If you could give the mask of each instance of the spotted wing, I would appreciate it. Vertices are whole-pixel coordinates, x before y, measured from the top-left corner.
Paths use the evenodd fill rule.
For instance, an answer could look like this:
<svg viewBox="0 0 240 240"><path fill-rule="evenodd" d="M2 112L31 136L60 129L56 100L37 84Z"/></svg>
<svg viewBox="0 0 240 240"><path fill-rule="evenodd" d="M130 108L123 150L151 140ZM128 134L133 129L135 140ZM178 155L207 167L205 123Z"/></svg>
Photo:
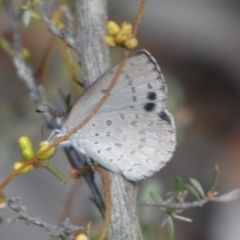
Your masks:
<svg viewBox="0 0 240 240"><path fill-rule="evenodd" d="M170 158L175 147L175 135L174 122L171 116L165 109L167 97L167 90L163 76L154 58L147 51L143 50L129 57L117 83L108 99L94 117L81 129L77 133L70 137L70 143L100 164L111 171L122 173L127 179L135 181L140 180L151 175L161 169ZM116 70L117 65L106 73L90 87L76 103L71 111L68 119L63 128L64 133L80 123L92 110L100 100L110 83Z"/></svg>
<svg viewBox="0 0 240 240"><path fill-rule="evenodd" d="M113 111L106 113L100 113L89 122L82 130L78 132L72 140L76 148L82 148L88 156L104 167L114 172L118 172L122 174L128 179L133 181L137 181L147 177L160 170L171 157L176 145L174 124L171 115L164 110L161 115L157 115L154 113L150 113L139 110L134 111L130 110L121 110L117 112Z"/></svg>
<svg viewBox="0 0 240 240"><path fill-rule="evenodd" d="M105 103L98 112L109 112L124 109L144 109L158 113L165 109L167 97L167 89L164 78L158 65L153 57L145 50L140 50L140 51L131 56L127 61L123 70L118 80L116 85ZM80 123L94 108L103 96L107 88L112 80L118 66L117 65L108 71L91 86L85 92L77 101L74 105L71 111L64 127L73 127Z"/></svg>

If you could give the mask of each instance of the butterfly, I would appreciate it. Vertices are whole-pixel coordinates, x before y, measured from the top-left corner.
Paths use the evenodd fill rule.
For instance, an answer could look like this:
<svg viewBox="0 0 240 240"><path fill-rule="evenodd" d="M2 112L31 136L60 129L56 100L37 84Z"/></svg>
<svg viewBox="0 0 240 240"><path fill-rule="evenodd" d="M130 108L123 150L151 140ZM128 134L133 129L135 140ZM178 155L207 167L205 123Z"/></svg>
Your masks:
<svg viewBox="0 0 240 240"><path fill-rule="evenodd" d="M159 171L171 158L176 146L175 127L174 120L171 114L165 109L167 98L167 87L163 76L157 63L150 53L145 50L140 50L128 58L115 86L107 100L97 113L80 129L60 145L72 146L78 151L85 155L101 166L113 172L122 174L127 179L131 181L139 181L148 177ZM66 121L63 124L60 130L54 131L51 137L55 139L65 134L88 116L103 96L112 80L118 66L118 64L108 71L86 90L73 106Z"/></svg>

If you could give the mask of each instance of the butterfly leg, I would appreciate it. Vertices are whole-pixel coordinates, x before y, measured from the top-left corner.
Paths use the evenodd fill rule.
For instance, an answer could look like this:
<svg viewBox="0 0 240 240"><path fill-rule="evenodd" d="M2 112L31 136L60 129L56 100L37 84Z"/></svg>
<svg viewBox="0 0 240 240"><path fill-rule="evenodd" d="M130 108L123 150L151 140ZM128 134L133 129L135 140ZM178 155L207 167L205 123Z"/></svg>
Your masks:
<svg viewBox="0 0 240 240"><path fill-rule="evenodd" d="M54 141L58 138L64 135L60 129L54 129L50 135L48 139L49 142L53 142Z"/></svg>
<svg viewBox="0 0 240 240"><path fill-rule="evenodd" d="M65 135L65 133L61 132L63 131L59 129L55 129L51 134L48 139L49 142L52 142ZM66 147L71 146L72 144L71 140L67 139L60 143L61 146Z"/></svg>

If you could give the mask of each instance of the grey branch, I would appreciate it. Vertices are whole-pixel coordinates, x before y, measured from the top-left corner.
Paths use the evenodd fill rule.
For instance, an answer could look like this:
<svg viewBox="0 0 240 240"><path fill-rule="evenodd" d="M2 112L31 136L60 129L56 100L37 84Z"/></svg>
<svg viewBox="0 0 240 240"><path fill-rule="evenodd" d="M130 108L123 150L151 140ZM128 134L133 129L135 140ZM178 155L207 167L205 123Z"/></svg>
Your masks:
<svg viewBox="0 0 240 240"><path fill-rule="evenodd" d="M5 2L11 22L13 38L13 45L15 52L14 56L13 57L13 63L15 67L17 75L22 81L28 90L30 95L36 106L37 110L42 113L42 114L44 118L51 126L55 127L59 126L55 120L55 116L54 115L55 111L53 107L51 105L44 101L42 94L41 86L39 84L32 71L27 65L23 57L22 53L22 49L21 38L19 28L19 24L20 18L15 16L22 16L21 15L21 9L19 14L15 15L14 11L13 10L12 2L9 0L10 1L5 1Z"/></svg>
<svg viewBox="0 0 240 240"><path fill-rule="evenodd" d="M105 26L107 19L107 0L93 0L89 1L83 0L76 0L77 24L79 28L79 38L78 36L79 45L80 59L82 67L82 74L84 82L84 86L88 87L96 81L103 73L109 69L109 53L108 49L103 42L103 38L105 34ZM111 214L111 220L108 239L115 240L141 240L142 238L141 231L139 225L136 207L136 197L137 187L135 184L128 181L122 176L115 173L109 172L112 199Z"/></svg>
<svg viewBox="0 0 240 240"><path fill-rule="evenodd" d="M184 209L196 207L200 207L202 206L208 202L212 201L219 202L228 202L236 200L240 198L240 189L236 189L234 190L221 196L215 197L206 197L206 198L191 202L178 202L164 201L160 203L150 202L142 201L138 201L139 206L140 205L147 206L153 206L157 207L166 208L175 207L179 209Z"/></svg>
<svg viewBox="0 0 240 240"><path fill-rule="evenodd" d="M79 47L78 51L80 54L80 60L82 67L82 77L84 82L84 86L87 88L92 84L104 73L110 68L109 61L109 54L108 47L104 44L103 39L105 33L105 26L107 19L107 0L93 0L89 1L81 0L77 0L76 3L77 20L78 30L78 37Z"/></svg>
<svg viewBox="0 0 240 240"><path fill-rule="evenodd" d="M236 189L228 193L221 196L215 197L214 201L221 202L228 202L236 200L240 198L240 189Z"/></svg>
<svg viewBox="0 0 240 240"><path fill-rule="evenodd" d="M19 24L22 10L20 10L19 14L15 15L12 4L12 0L5 0L5 2L11 22L12 28L12 32L14 41L13 43L15 51L15 55L13 57L13 62L16 69L16 73L28 90L29 93L36 106L37 110L41 113L46 122L53 128L60 128L56 120L57 113L53 107L45 101L42 95L42 88L35 77L33 72L27 65L22 55L22 51L21 38L19 30ZM88 175L89 176L84 176L91 191L93 196L91 199L95 204L103 216L104 212L104 203L92 176ZM65 38L67 36L67 41L69 45L74 46L74 40L72 43L71 38L73 37L68 38L68 35L64 35L65 34L58 29L51 23L50 19L53 0L47 1L45 6L46 14L45 19L51 29L56 30L61 36ZM74 168L78 168L79 170L79 165L84 166L84 161L80 164L73 164L80 161L78 155L74 149L68 150L68 156L72 158L69 160ZM69 23L66 25L71 26L72 17L70 12L65 5L64 10L66 14L66 18ZM72 34L72 28L68 31Z"/></svg>
<svg viewBox="0 0 240 240"><path fill-rule="evenodd" d="M75 36L74 29L73 25L74 19L73 15L69 8L68 9L67 5L63 5L59 7L61 8L60 9L65 13L66 23L67 28L66 28L70 39L74 39L76 38Z"/></svg>
<svg viewBox="0 0 240 240"><path fill-rule="evenodd" d="M41 227L46 230L48 234L52 237L58 237L63 240L74 240L74 232L81 229L85 229L83 227L75 226L71 224L70 225L69 219L65 219L63 223L59 226L50 225L50 224L38 218L31 214L29 214L25 206L23 206L19 197L15 198L11 198L8 202L8 206L13 210L19 214L15 216L8 219L8 222L14 222L22 220L27 224L34 225Z"/></svg>
<svg viewBox="0 0 240 240"><path fill-rule="evenodd" d="M63 30L58 29L52 22L51 20L52 8L53 1L47 1L45 4L41 3L39 4L42 5L44 8L46 13L43 17L43 21L46 25L51 33L63 40L68 44L68 46L72 48L77 52L78 50L77 43L75 35L74 37L73 23L74 18L70 11L66 5L61 6L61 9L65 12L65 16L67 21L67 28Z"/></svg>
<svg viewBox="0 0 240 240"><path fill-rule="evenodd" d="M66 29L61 31L52 24L50 18L52 11L52 7L53 1L51 0L52 1L48 1L43 5L46 12L45 17L44 15L43 20L47 25L50 32L51 32L62 39L64 39L70 47L72 47L80 56L80 50L81 49L77 48L76 42L77 42L74 35L73 24L74 18L69 9L66 5L62 5L61 8L65 13L65 15L67 22L67 27ZM103 217L104 217L105 207L103 200L99 191L94 181L94 178L93 173L88 173L84 175L84 178L87 183L92 194L91 201L96 205L100 212ZM80 155L74 148L70 147L65 147L64 149L70 163L74 169L82 169L86 164L85 157Z"/></svg>

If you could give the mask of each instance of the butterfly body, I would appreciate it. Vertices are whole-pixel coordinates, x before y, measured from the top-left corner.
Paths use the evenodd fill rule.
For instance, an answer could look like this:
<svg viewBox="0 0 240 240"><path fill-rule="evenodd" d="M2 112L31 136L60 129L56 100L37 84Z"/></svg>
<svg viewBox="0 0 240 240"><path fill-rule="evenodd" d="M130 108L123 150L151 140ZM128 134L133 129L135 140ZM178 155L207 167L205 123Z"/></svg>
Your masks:
<svg viewBox="0 0 240 240"><path fill-rule="evenodd" d="M63 144L68 145L70 144L96 162L107 169L114 172L120 173L129 180L134 181L138 181L152 175L156 172L160 170L171 157L176 145L174 120L171 115L165 108L167 97L167 88L161 71L153 57L146 50L141 50L133 55L128 59L122 72L115 86L110 95L104 104L100 109L86 125L75 133ZM62 127L61 135L66 133L81 122L94 108L103 96L111 81L118 66L115 66L98 79L77 101L72 108L68 118Z"/></svg>

